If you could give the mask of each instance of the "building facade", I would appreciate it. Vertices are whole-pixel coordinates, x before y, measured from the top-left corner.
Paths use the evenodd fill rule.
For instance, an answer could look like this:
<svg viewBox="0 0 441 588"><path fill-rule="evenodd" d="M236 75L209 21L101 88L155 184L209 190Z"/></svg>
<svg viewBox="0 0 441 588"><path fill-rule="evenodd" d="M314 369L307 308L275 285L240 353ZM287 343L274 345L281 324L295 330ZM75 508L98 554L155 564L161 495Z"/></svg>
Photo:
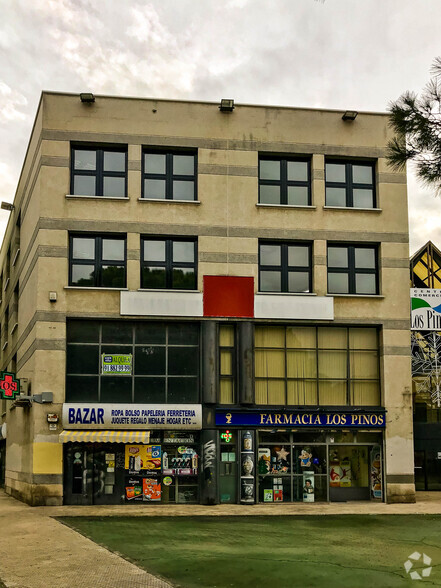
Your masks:
<svg viewBox="0 0 441 588"><path fill-rule="evenodd" d="M97 96L93 102L83 102L78 95L43 93L34 125L1 252L1 365L21 379L22 397L2 402L5 491L31 504L218 503L372 500L415 501L409 344L408 241L406 175L388 169L384 155L390 134L385 114L359 113L355 120L344 120L339 111L236 105L234 111L222 112L216 104Z"/></svg>

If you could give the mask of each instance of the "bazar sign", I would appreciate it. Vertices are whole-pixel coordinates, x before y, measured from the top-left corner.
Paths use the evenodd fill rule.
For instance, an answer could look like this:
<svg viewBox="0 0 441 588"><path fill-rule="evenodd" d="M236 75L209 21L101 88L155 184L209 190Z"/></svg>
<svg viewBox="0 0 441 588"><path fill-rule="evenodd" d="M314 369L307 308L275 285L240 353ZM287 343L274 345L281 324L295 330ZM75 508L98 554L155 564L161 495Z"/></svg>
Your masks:
<svg viewBox="0 0 441 588"><path fill-rule="evenodd" d="M385 428L385 414L371 413L367 412L363 413L328 412L324 413L302 412L291 411L281 412L262 411L260 412L238 412L216 411L216 426L247 426L272 427L276 426L287 427L346 427Z"/></svg>
<svg viewBox="0 0 441 588"><path fill-rule="evenodd" d="M441 330L441 289L411 288L411 330L423 331L430 330Z"/></svg>
<svg viewBox="0 0 441 588"><path fill-rule="evenodd" d="M65 429L179 429L191 429L200 430L202 426L202 406L198 404L185 405L181 404L171 405L135 404L98 404L64 403L63 408L63 425Z"/></svg>

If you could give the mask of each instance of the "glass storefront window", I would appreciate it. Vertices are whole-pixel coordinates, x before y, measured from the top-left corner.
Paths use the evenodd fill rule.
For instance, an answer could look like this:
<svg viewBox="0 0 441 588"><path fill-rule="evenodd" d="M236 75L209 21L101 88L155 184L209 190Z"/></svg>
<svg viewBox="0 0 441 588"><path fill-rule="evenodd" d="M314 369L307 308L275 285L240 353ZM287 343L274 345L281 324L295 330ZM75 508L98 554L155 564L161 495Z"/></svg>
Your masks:
<svg viewBox="0 0 441 588"><path fill-rule="evenodd" d="M164 403L179 404L199 402L199 323L156 323L125 321L90 321L72 320L67 322L66 378L66 402L136 403ZM131 356L128 374L113 376L103 372L102 365L103 354Z"/></svg>
<svg viewBox="0 0 441 588"><path fill-rule="evenodd" d="M310 327L280 327L257 325L255 329L255 392L256 404L300 406L309 405L350 406L377 406L381 405L379 365L378 334L376 328Z"/></svg>
<svg viewBox="0 0 441 588"><path fill-rule="evenodd" d="M259 431L257 457L258 497L259 502L303 502L359 500L382 499L382 473L381 452L382 434L378 432L358 431L296 432L274 432Z"/></svg>

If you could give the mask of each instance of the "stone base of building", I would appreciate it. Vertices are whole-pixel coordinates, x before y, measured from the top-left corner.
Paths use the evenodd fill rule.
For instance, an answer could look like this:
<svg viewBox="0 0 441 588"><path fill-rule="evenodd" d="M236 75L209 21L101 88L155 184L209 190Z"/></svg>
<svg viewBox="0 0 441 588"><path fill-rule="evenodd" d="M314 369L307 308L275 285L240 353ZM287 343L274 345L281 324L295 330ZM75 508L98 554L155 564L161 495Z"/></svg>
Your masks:
<svg viewBox="0 0 441 588"><path fill-rule="evenodd" d="M60 484L39 484L24 482L16 480L12 480L7 478L5 482L5 492L15 498L31 506L61 506L63 503L63 486Z"/></svg>
<svg viewBox="0 0 441 588"><path fill-rule="evenodd" d="M387 484L387 503L416 503L415 485L413 484Z"/></svg>

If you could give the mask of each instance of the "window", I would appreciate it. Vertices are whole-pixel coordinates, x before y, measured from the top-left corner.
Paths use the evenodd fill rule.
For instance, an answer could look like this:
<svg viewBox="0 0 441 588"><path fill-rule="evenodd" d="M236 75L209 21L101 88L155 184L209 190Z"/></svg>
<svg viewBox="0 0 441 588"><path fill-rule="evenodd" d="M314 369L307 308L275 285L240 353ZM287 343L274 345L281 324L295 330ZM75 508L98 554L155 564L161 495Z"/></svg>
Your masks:
<svg viewBox="0 0 441 588"><path fill-rule="evenodd" d="M82 147L72 147L71 154L71 194L76 195L92 196L125 197L127 193L127 148L118 148L108 147L104 148Z"/></svg>
<svg viewBox="0 0 441 588"><path fill-rule="evenodd" d="M142 196L147 199L172 200L177 200L192 201L197 199L196 194L196 154L192 152L181 151L163 152L145 150L143 153L143 185Z"/></svg>
<svg viewBox="0 0 441 588"><path fill-rule="evenodd" d="M118 235L113 236L79 235L70 235L70 254L69 277L69 285L84 287L97 287L124 288L126 284L126 237Z"/></svg>
<svg viewBox="0 0 441 588"><path fill-rule="evenodd" d="M292 293L311 292L312 284L311 244L294 242L288 243L266 242L259 242L259 291L264 292L288 292Z"/></svg>
<svg viewBox="0 0 441 588"><path fill-rule="evenodd" d="M347 162L340 160L327 160L325 165L326 183L326 206L362 208L375 208L376 204L374 177L375 164L371 162Z"/></svg>
<svg viewBox="0 0 441 588"><path fill-rule="evenodd" d="M377 250L377 246L351 245L339 245L328 245L327 253L328 265L328 293L335 294L358 294L373 295L378 294L378 273Z"/></svg>
<svg viewBox="0 0 441 588"><path fill-rule="evenodd" d="M311 204L310 160L302 158L281 159L276 157L261 157L259 160L259 202L263 204L307 206Z"/></svg>
<svg viewBox="0 0 441 588"><path fill-rule="evenodd" d="M8 344L9 334L9 314L10 310L8 305L5 311L3 327L3 329L2 350L4 350Z"/></svg>
<svg viewBox="0 0 441 588"><path fill-rule="evenodd" d="M199 323L170 323L131 321L93 321L71 320L67 324L66 387L66 402L134 403L143 404L180 403L199 403ZM103 373L103 355L114 355L127 356L128 374Z"/></svg>
<svg viewBox="0 0 441 588"><path fill-rule="evenodd" d="M255 326L255 378L256 404L271 405L372 406L380 406L380 400L378 336L375 328L368 328Z"/></svg>
<svg viewBox="0 0 441 588"><path fill-rule="evenodd" d="M193 239L161 239L150 237L144 237L141 241L142 254L141 259L141 287L152 289L180 289L191 290L197 288L197 241Z"/></svg>
<svg viewBox="0 0 441 588"><path fill-rule="evenodd" d="M219 379L220 383L219 400L219 404L235 404L235 384L236 362L235 329L234 325L219 325Z"/></svg>

